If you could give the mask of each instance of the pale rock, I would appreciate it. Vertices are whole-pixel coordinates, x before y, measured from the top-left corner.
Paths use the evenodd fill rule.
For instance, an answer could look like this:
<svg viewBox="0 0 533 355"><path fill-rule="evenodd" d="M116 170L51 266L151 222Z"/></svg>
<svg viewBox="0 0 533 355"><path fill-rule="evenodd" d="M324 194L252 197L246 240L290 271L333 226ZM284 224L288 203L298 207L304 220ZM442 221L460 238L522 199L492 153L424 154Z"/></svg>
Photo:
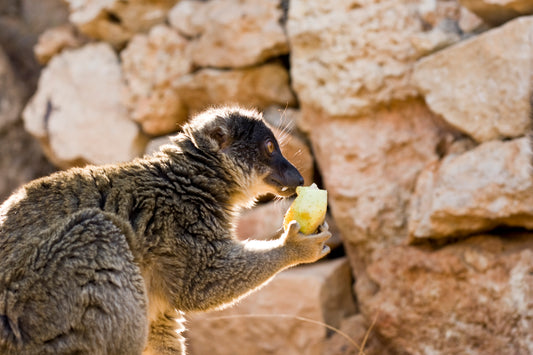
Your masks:
<svg viewBox="0 0 533 355"><path fill-rule="evenodd" d="M77 34L75 28L70 24L66 24L58 26L49 29L40 35L37 43L34 48L34 53L38 61L42 64L47 64L51 58L59 53L64 49L71 49L79 47L84 44L84 40Z"/></svg>
<svg viewBox="0 0 533 355"><path fill-rule="evenodd" d="M482 18L488 23L495 25L499 25L518 16L529 15L533 14L533 2L530 0L459 0L461 4L477 15Z"/></svg>
<svg viewBox="0 0 533 355"><path fill-rule="evenodd" d="M283 14L280 4L280 0L255 0L245 1L235 0L200 2L192 0L185 0L178 3L171 11L169 15L169 22L182 33L193 38L191 44L191 54L195 64L202 67L237 68L262 63L270 58L279 56L290 52L287 39L280 21Z"/></svg>
<svg viewBox="0 0 533 355"><path fill-rule="evenodd" d="M479 17L475 14L466 8L465 7L461 7L459 23L458 23L460 28L464 33L480 31L486 29L486 25L484 21Z"/></svg>
<svg viewBox="0 0 533 355"><path fill-rule="evenodd" d="M475 237L440 248L401 246L385 248L377 252L374 260L367 268L369 280L357 278L356 288L358 304L367 321L378 317L373 330L399 354L529 354L533 353L533 253L533 238L532 234L516 235L501 237L484 235Z"/></svg>
<svg viewBox="0 0 533 355"><path fill-rule="evenodd" d="M141 34L134 36L125 49L121 52L122 68L128 89L125 94L125 100L131 111L132 118L141 124L143 131L151 135L160 135L175 131L187 119L187 110L172 84L176 80L193 70L192 63L187 54L188 41L171 28L165 25L156 25L147 35Z"/></svg>
<svg viewBox="0 0 533 355"><path fill-rule="evenodd" d="M26 129L41 141L48 157L57 165L63 168L86 163L102 164L130 160L144 151L145 141L136 124L129 120L126 107L121 103L121 93L124 89L124 83L117 56L108 44L90 44L79 49L65 51L52 59L42 73L37 91L24 110L23 115Z"/></svg>
<svg viewBox="0 0 533 355"><path fill-rule="evenodd" d="M282 227L284 215L292 202L289 198L277 201L273 201L259 205L251 209L241 212L236 228L236 235L240 240L253 239L265 240L275 235L278 230Z"/></svg>
<svg viewBox="0 0 533 355"><path fill-rule="evenodd" d="M446 22L450 20L456 20L460 17L461 7L457 5L457 1L424 0L416 3L417 11L419 15L426 25L431 27L442 26L443 22Z"/></svg>
<svg viewBox="0 0 533 355"><path fill-rule="evenodd" d="M0 131L6 127L16 122L20 118L20 114L22 110L25 92L24 88L17 79L7 56L0 46Z"/></svg>
<svg viewBox="0 0 533 355"><path fill-rule="evenodd" d="M141 32L147 32L152 26L164 22L168 12L175 4L179 0L131 0L127 1L117 0L65 0L69 5L70 13L69 20L79 28L81 32L93 38L105 41L115 46L121 46L126 42L135 34Z"/></svg>
<svg viewBox="0 0 533 355"><path fill-rule="evenodd" d="M530 124L529 112L530 108L529 101L531 74L531 64L533 60L530 40L533 35L533 16L515 20L503 26L462 42L423 59L416 65L413 77L414 81L431 109L454 127L471 136L479 142L502 138L517 137L528 131Z"/></svg>
<svg viewBox="0 0 533 355"><path fill-rule="evenodd" d="M188 351L191 355L218 354L247 355L251 354L266 355L322 355L327 332L323 324L338 328L342 319L356 311L351 290L352 279L346 258L341 259L328 260L287 270L277 275L269 284L248 296L237 304L226 310L194 315L187 325L188 331Z"/></svg>
<svg viewBox="0 0 533 355"><path fill-rule="evenodd" d="M360 255L354 256L359 262L371 257L371 251L388 245L403 244L407 236L407 210L417 177L427 164L438 159L436 150L441 138L441 128L428 108L419 99L393 104L389 108L380 110L371 115L355 119L333 119L325 117L314 111L301 112L315 128L311 133L311 140L315 156L327 190L330 209L346 243L364 244L365 251Z"/></svg>
<svg viewBox="0 0 533 355"><path fill-rule="evenodd" d="M296 99L290 88L288 71L280 64L276 63L270 63L264 65L242 69L229 70L211 69L202 69L192 74L186 75L176 80L173 84L177 91L180 98L188 108L189 113L196 113L212 106L221 105L235 104L262 109L271 105L292 106L296 104Z"/></svg>
<svg viewBox="0 0 533 355"><path fill-rule="evenodd" d="M414 241L426 238L437 238L463 236L489 230L497 226L503 225L516 227L533 228L533 179L530 166L531 156L528 138L522 138L505 142L497 141L487 142L464 154L447 156L440 162L432 165L422 172L418 180L412 204L409 224L410 240Z"/></svg>
<svg viewBox="0 0 533 355"><path fill-rule="evenodd" d="M205 18L197 15L201 12L204 12L208 8L204 2L198 1L182 0L171 9L168 14L168 21L169 25L176 29L179 33L189 38L193 38L200 35L203 30Z"/></svg>
<svg viewBox="0 0 533 355"><path fill-rule="evenodd" d="M417 90L411 82L411 74L413 66L417 59L435 50L459 40L458 29L439 24L449 22L455 23L458 15L450 11L440 10L438 4L449 1L435 1L434 9L427 7L425 0L412 1L394 0L369 0L362 2L343 0L332 2L293 0L290 4L287 26L291 51L291 75L293 86L303 106L308 105L325 112L329 117L365 115L371 112L375 106L386 104L395 100L403 100L417 95ZM425 16L434 26L424 20Z"/></svg>

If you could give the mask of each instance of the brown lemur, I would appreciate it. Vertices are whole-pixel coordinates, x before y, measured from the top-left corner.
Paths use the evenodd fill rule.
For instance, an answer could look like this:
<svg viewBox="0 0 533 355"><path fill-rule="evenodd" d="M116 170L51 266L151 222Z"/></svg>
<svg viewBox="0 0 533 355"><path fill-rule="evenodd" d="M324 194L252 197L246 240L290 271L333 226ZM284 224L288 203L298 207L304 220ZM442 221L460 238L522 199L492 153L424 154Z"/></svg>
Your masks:
<svg viewBox="0 0 533 355"><path fill-rule="evenodd" d="M330 251L324 243L331 235L324 225L315 235L302 235L296 222L291 223L287 231L280 230L277 239L265 241L238 241L233 234L235 219L241 206L250 206L260 194L273 193L283 197L291 196L303 180L297 169L284 158L272 132L257 112L236 108L210 109L194 117L172 141L158 152L126 163L70 169L29 183L18 190L0 206L0 354L141 354L185 354L184 340L179 331L182 327L180 316L183 312L211 310L230 304L261 286L282 270L297 264L314 262Z"/></svg>

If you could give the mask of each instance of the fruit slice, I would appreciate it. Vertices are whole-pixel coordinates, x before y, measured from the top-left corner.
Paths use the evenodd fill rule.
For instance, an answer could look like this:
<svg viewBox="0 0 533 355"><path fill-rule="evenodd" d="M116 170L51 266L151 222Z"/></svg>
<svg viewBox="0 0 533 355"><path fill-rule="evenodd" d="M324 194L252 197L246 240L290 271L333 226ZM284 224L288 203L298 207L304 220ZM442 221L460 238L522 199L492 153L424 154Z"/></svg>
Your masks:
<svg viewBox="0 0 533 355"><path fill-rule="evenodd" d="M285 215L283 225L286 230L291 220L296 220L300 226L300 232L304 234L310 234L316 231L318 228L324 221L327 209L327 191L319 189L315 184L307 187L301 186L296 188L297 196Z"/></svg>

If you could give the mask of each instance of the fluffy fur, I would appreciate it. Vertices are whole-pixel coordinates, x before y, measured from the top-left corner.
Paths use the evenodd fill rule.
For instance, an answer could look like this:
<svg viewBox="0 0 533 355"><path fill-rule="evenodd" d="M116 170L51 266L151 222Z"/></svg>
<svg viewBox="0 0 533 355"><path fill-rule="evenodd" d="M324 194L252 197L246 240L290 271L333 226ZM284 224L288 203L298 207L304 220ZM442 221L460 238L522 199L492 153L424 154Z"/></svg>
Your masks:
<svg viewBox="0 0 533 355"><path fill-rule="evenodd" d="M251 205L258 195L269 192L289 197L303 181L296 169L282 156L274 136L256 112L229 108L207 111L194 118L172 142L156 154L122 164L71 169L29 183L13 194L0 208L0 354L141 354L181 354L186 352L179 332L181 312L210 310L229 304L262 285L280 271L290 266L317 260L329 252L324 242L330 235L326 229L315 235L305 236L298 233L298 225L294 223L275 240L239 242L232 234L234 220L240 207Z"/></svg>

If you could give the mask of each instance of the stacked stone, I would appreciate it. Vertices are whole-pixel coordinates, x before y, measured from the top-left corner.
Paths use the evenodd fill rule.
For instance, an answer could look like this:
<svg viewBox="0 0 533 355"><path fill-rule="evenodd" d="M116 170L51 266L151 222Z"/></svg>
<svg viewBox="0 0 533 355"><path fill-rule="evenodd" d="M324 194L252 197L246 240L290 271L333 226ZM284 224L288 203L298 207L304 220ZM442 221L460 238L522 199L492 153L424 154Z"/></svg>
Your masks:
<svg viewBox="0 0 533 355"><path fill-rule="evenodd" d="M216 1L170 0L90 1L69 1L70 22L43 33L34 51L44 65L37 90L23 111L25 126L42 144L47 157L60 168L89 163L100 164L128 160L158 148L194 113L212 105L235 104L260 108L285 142L284 152L304 174L307 185L316 180L328 190L331 228L341 237L346 256L288 270L263 288L227 311L191 316L188 333L191 354L359 354L363 342L365 354L533 354L533 216L533 185L529 134L533 52L533 7L530 0L343 0L329 1L283 0ZM241 238L268 238L280 225L287 203L270 201L243 215L236 230ZM24 99L9 100L11 105L3 106L0 95L0 123L19 118Z"/></svg>

